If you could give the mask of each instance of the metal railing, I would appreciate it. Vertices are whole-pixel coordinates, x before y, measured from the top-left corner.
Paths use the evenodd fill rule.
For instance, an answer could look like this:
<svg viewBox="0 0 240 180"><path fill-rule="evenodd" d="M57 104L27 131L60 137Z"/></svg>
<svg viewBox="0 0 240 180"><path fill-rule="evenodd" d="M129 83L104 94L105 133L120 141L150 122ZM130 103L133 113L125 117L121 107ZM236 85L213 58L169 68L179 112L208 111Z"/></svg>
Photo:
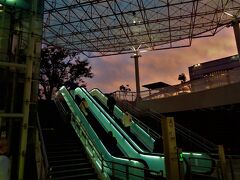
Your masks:
<svg viewBox="0 0 240 180"><path fill-rule="evenodd" d="M227 180L240 180L240 156L238 155L226 155L226 164ZM212 171L210 173L202 174L196 174L198 173L193 174L189 174L189 180L193 180L198 177L200 177L206 179L211 179L222 180L224 179L220 163L219 154L212 154L213 158L215 155L215 158L213 159L215 163L212 167ZM191 164L191 162L198 161L202 159L203 158L199 159L195 157L190 157L189 160L189 168L191 171L191 168L195 168L193 164ZM201 168L204 169L209 167L207 166L202 165ZM199 168L199 167L200 166L196 167Z"/></svg>
<svg viewBox="0 0 240 180"><path fill-rule="evenodd" d="M141 168L125 164L105 160L102 154L98 150L95 146L94 139L90 139L92 138L88 135L88 133L82 125L77 119L74 115L71 115L71 121L70 121L76 133L86 149L87 149L88 154L95 167L97 167L96 170L99 171L99 167L100 167L100 171L98 174L104 179L106 179L106 174L110 174L112 176L111 177L115 178L115 175L121 173L122 177L120 178L125 179L140 179L148 179L147 175L151 173L155 174L156 175L160 176L164 175L160 173L159 172L151 171L147 168L147 166L146 162L140 159L131 158L127 157L123 157L127 160L131 160L139 162L143 164L145 168ZM61 101L60 100L56 100L54 101L58 104L57 107L64 112L59 113L65 117L62 118L66 118L68 113L69 113L67 109L66 109L64 105L61 105ZM136 173L133 172L136 170L139 172L139 170L143 172L144 177L140 176ZM114 167L122 166L125 171L122 170ZM101 163L95 163L99 161ZM111 171L110 173L108 172Z"/></svg>
<svg viewBox="0 0 240 180"><path fill-rule="evenodd" d="M175 125L177 134L191 142L196 145L196 146L209 153L212 153L217 151L217 145L203 137L196 133L175 122ZM138 108L129 102L128 101L124 101L122 102L118 102L120 106L128 106L122 108L130 111L128 112L133 112L139 114L143 113L147 115L154 119L155 121L160 123L164 116L161 114L157 112L155 112L151 110L144 110L146 111L142 112L142 110ZM146 125L140 120L136 118L134 118L134 122L135 120L143 129L152 135L155 135L152 137L161 137L161 135L155 131L150 128Z"/></svg>
<svg viewBox="0 0 240 180"><path fill-rule="evenodd" d="M128 102L127 101L123 102L121 102L117 101L118 106L123 112L127 110L131 114L133 121L152 137L156 140L157 139L162 138L162 136L158 133L143 122L134 115L135 113L140 114L142 113L142 110L141 110L136 107L132 105ZM147 111L143 112L145 113L149 112Z"/></svg>
<svg viewBox="0 0 240 180"><path fill-rule="evenodd" d="M220 73L216 75L208 76L201 79L189 81L177 85L169 86L152 90L148 90L142 91L140 92L140 96L142 101L146 100L157 99L166 98L183 94L198 92L215 88L221 87L232 84L240 82L240 68L235 68L235 69ZM115 91L114 94L115 98L122 100L131 101L135 101L136 97L136 92L122 91Z"/></svg>
<svg viewBox="0 0 240 180"><path fill-rule="evenodd" d="M48 174L49 176L49 165L46 150L42 133L42 131L40 123L38 113L37 115L37 121L36 138L35 155L37 166L37 171L38 179L40 180L45 179L49 179Z"/></svg>
<svg viewBox="0 0 240 180"><path fill-rule="evenodd" d="M132 158L128 157L123 157L127 160L130 160L140 162L144 165L145 168L135 167L137 166L128 165L116 162L105 160L101 153L98 150L94 145L94 140L90 138L90 137L87 132L82 126L81 124L74 120L75 118L74 116L71 122L74 128L77 133L78 136L81 140L84 146L84 147L88 147L88 151L90 152L91 158L96 158L100 160L101 173L105 173L110 174L111 178L119 178L120 177L115 175L121 173L121 178L125 180L138 178L143 179L149 179L149 175L152 174L162 177L163 176L163 172L159 172L151 170L148 169L147 166L146 162L141 159ZM137 172L141 171L143 172L143 176L140 175L134 171L137 170ZM108 173L110 169L111 173Z"/></svg>
<svg viewBox="0 0 240 180"><path fill-rule="evenodd" d="M185 138L197 146L209 153L212 153L217 151L217 145L207 139L192 131L186 128L178 123L175 123L176 129L177 134L178 134Z"/></svg>

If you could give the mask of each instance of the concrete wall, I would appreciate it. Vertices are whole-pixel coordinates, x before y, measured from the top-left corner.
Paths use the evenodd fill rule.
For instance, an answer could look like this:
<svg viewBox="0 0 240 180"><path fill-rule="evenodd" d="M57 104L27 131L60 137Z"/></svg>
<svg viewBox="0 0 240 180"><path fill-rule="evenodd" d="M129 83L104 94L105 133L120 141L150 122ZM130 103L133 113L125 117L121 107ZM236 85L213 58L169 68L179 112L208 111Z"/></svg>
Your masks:
<svg viewBox="0 0 240 180"><path fill-rule="evenodd" d="M197 109L208 108L218 106L234 104L240 103L240 83L235 83L237 84L232 84L225 86L213 89L211 89L199 92L182 94L176 96L165 98L151 100L143 101L137 103L137 107L141 108L142 109L150 109L161 113L165 113L183 111Z"/></svg>

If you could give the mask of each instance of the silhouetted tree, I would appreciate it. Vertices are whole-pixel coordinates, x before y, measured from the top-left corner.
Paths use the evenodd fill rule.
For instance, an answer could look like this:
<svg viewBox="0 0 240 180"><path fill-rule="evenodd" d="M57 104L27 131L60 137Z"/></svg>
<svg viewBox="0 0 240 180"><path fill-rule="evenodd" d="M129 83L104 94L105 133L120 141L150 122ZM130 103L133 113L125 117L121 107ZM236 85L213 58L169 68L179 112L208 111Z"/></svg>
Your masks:
<svg viewBox="0 0 240 180"><path fill-rule="evenodd" d="M186 75L183 73L182 73L178 76L178 80L182 81L181 82L181 83L185 83L186 81Z"/></svg>
<svg viewBox="0 0 240 180"><path fill-rule="evenodd" d="M41 55L40 70L40 84L43 89L43 93L47 100L51 100L54 89L58 89L64 85L70 88L80 86L86 87L86 82L82 78L92 78L94 73L91 73L91 67L87 59L81 61L80 55L76 53L71 54L65 49L52 46L47 47L42 49Z"/></svg>

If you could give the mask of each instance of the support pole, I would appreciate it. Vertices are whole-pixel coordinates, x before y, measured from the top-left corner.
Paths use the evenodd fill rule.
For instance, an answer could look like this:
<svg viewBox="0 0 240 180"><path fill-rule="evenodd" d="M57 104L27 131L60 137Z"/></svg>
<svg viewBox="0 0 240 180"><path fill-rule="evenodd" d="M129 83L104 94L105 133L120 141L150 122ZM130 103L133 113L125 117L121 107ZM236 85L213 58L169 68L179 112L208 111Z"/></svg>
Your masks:
<svg viewBox="0 0 240 180"><path fill-rule="evenodd" d="M240 59L240 31L239 24L239 20L236 18L233 23L233 28L235 37L236 45L237 46L239 61Z"/></svg>
<svg viewBox="0 0 240 180"><path fill-rule="evenodd" d="M222 179L224 180L228 180L227 172L226 161L225 156L224 149L223 145L218 145L218 151L220 163L222 175Z"/></svg>
<svg viewBox="0 0 240 180"><path fill-rule="evenodd" d="M0 67L10 67L14 68L12 67L22 69L26 68L26 65L24 64L11 63L7 62L0 62Z"/></svg>
<svg viewBox="0 0 240 180"><path fill-rule="evenodd" d="M165 160L166 174L167 180L180 180L179 165L179 161L176 143L176 138L175 129L174 118L172 117L166 117L168 118L163 118L161 121L163 136L163 140L164 152Z"/></svg>
<svg viewBox="0 0 240 180"><path fill-rule="evenodd" d="M133 58L134 58L135 68L135 72L136 86L136 101L139 101L141 99L140 92L140 85L139 70L139 64L138 60L140 56L141 58L141 55L140 55L137 53L132 56L130 57Z"/></svg>
<svg viewBox="0 0 240 180"><path fill-rule="evenodd" d="M33 64L34 57L35 43L35 38L34 34L37 34L33 31L35 31L34 24L36 20L37 4L37 0L33 0L32 3L32 7L29 16L30 16L29 21L29 30L28 39L27 56L26 60L25 79L24 89L23 106L23 120L21 126L20 153L19 160L19 164L18 179L20 180L24 180L24 176L25 162L27 146L28 129L29 119L30 105L32 85Z"/></svg>

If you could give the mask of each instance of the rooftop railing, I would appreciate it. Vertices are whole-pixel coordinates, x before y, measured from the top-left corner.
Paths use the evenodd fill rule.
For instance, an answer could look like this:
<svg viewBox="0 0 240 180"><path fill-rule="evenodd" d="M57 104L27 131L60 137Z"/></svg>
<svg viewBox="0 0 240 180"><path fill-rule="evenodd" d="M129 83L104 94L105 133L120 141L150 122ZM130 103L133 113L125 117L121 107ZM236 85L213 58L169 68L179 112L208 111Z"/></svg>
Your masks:
<svg viewBox="0 0 240 180"><path fill-rule="evenodd" d="M205 77L201 79L189 81L179 84L151 90L140 91L141 101L148 100L166 98L180 95L190 93L198 92L207 90L221 87L240 82L240 68L235 68L235 69L228 71L224 71L213 74ZM120 100L135 101L136 97L136 92L122 91L115 91L114 94L115 98Z"/></svg>

